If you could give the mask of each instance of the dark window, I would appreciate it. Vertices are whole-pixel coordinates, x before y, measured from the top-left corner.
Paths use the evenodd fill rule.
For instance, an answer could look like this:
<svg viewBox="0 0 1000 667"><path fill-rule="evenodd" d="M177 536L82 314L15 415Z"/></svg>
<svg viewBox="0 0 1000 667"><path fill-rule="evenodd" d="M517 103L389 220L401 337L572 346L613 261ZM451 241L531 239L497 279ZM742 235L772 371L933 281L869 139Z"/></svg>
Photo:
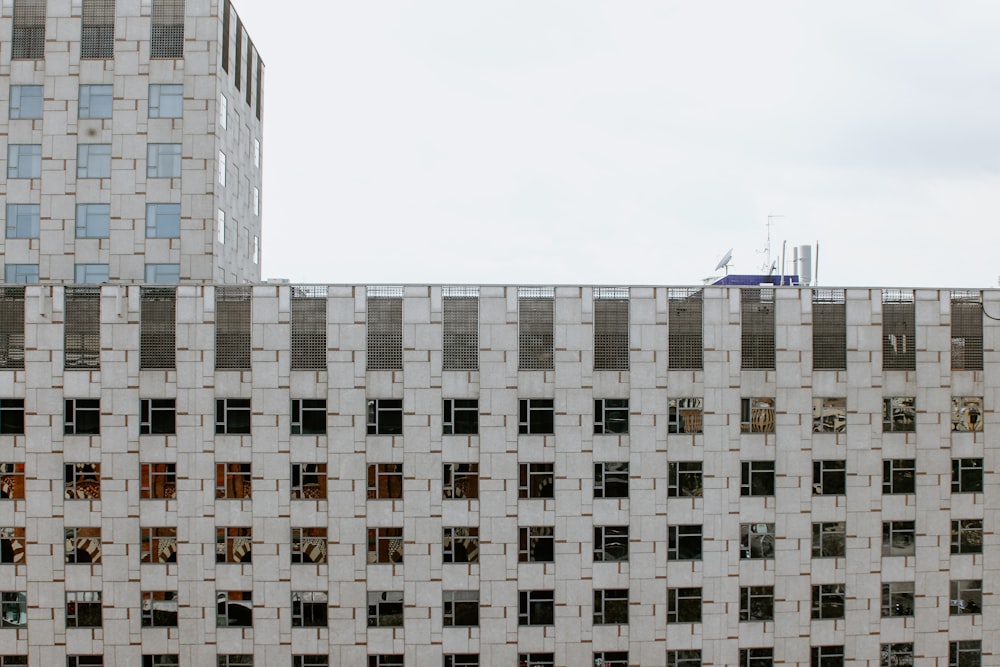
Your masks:
<svg viewBox="0 0 1000 667"><path fill-rule="evenodd" d="M150 58L166 58L170 59L183 58L184 54L184 17L185 11L184 0L152 0L151 40L150 51Z"/></svg>
<svg viewBox="0 0 1000 667"><path fill-rule="evenodd" d="M979 291L952 291L951 296L951 369L956 370L983 370L983 317L982 296Z"/></svg>
<svg viewBox="0 0 1000 667"><path fill-rule="evenodd" d="M882 295L883 363L883 370L915 370L915 308L913 290L883 289Z"/></svg>
<svg viewBox="0 0 1000 667"><path fill-rule="evenodd" d="M813 495L846 495L846 461L813 461Z"/></svg>
<svg viewBox="0 0 1000 667"><path fill-rule="evenodd" d="M629 624L629 589L598 589L593 591L593 621L594 625L605 624Z"/></svg>
<svg viewBox="0 0 1000 667"><path fill-rule="evenodd" d="M741 465L741 496L773 496L775 489L775 461L744 461Z"/></svg>
<svg viewBox="0 0 1000 667"><path fill-rule="evenodd" d="M843 667L844 663L844 646L820 646L811 648L811 660L810 667Z"/></svg>
<svg viewBox="0 0 1000 667"><path fill-rule="evenodd" d="M895 643L893 644L882 644L880 652L881 658L880 663L880 667L911 667L914 663L913 643Z"/></svg>
<svg viewBox="0 0 1000 667"><path fill-rule="evenodd" d="M983 521L978 519L964 519L962 520L952 520L951 525L951 554L980 554L983 550Z"/></svg>
<svg viewBox="0 0 1000 667"><path fill-rule="evenodd" d="M403 495L403 464L386 463L388 464L369 464L367 474L367 499L401 499Z"/></svg>
<svg viewBox="0 0 1000 667"><path fill-rule="evenodd" d="M233 399L216 399L216 415L215 434L251 434L251 406L250 399Z"/></svg>
<svg viewBox="0 0 1000 667"><path fill-rule="evenodd" d="M403 431L403 413L402 400L394 399L372 399L367 401L367 435L401 435Z"/></svg>
<svg viewBox="0 0 1000 667"><path fill-rule="evenodd" d="M100 287L65 287L64 357L65 369L95 369L100 367Z"/></svg>
<svg viewBox="0 0 1000 667"><path fill-rule="evenodd" d="M668 369L703 369L703 293L702 289L686 288L670 288L668 294ZM700 652L698 660L700 665Z"/></svg>
<svg viewBox="0 0 1000 667"><path fill-rule="evenodd" d="M984 473L983 464L983 459L952 459L952 470L951 489L952 493L977 493L983 491L983 477Z"/></svg>
<svg viewBox="0 0 1000 667"><path fill-rule="evenodd" d="M322 370L327 368L327 288L323 286L293 286L291 290L290 311L290 369L295 370Z"/></svg>
<svg viewBox="0 0 1000 667"><path fill-rule="evenodd" d="M961 640L949 642L949 658L948 667L981 667L982 663L982 644L981 640Z"/></svg>
<svg viewBox="0 0 1000 667"><path fill-rule="evenodd" d="M554 498L554 464L548 463L521 463L519 467L519 483L518 498Z"/></svg>
<svg viewBox="0 0 1000 667"><path fill-rule="evenodd" d="M519 404L519 434L554 434L554 401L550 399L520 399Z"/></svg>
<svg viewBox="0 0 1000 667"><path fill-rule="evenodd" d="M443 591L442 611L443 627L473 627L479 625L479 591L447 591Z"/></svg>
<svg viewBox="0 0 1000 667"><path fill-rule="evenodd" d="M176 330L175 326L176 312L176 289L169 287L143 287L139 288L141 297L140 348L140 369L171 369L176 367Z"/></svg>
<svg viewBox="0 0 1000 667"><path fill-rule="evenodd" d="M695 524L688 525L674 525L668 526L667 560L701 560L703 547L703 526Z"/></svg>
<svg viewBox="0 0 1000 667"><path fill-rule="evenodd" d="M520 653L518 659L518 667L555 667L554 653Z"/></svg>
<svg viewBox="0 0 1000 667"><path fill-rule="evenodd" d="M473 499L478 498L479 486L479 463L444 463L443 468L443 499Z"/></svg>
<svg viewBox="0 0 1000 667"><path fill-rule="evenodd" d="M593 558L595 562L624 562L629 560L629 526L594 526L594 551Z"/></svg>
<svg viewBox="0 0 1000 667"><path fill-rule="evenodd" d="M250 286L216 286L215 366L216 370L249 370L251 366L251 315L252 293Z"/></svg>
<svg viewBox="0 0 1000 667"><path fill-rule="evenodd" d="M627 498L629 494L629 462L601 462L594 464L594 498Z"/></svg>
<svg viewBox="0 0 1000 667"><path fill-rule="evenodd" d="M102 596L100 591L88 591L84 592L66 592L66 628L95 628L102 627Z"/></svg>
<svg viewBox="0 0 1000 667"><path fill-rule="evenodd" d="M775 398L741 398L741 433L774 433L775 427Z"/></svg>
<svg viewBox="0 0 1000 667"><path fill-rule="evenodd" d="M519 527L519 562L554 562L554 528L546 526L533 526L531 527Z"/></svg>
<svg viewBox="0 0 1000 667"><path fill-rule="evenodd" d="M752 586L741 588L740 621L761 621L774 620L774 586Z"/></svg>
<svg viewBox="0 0 1000 667"><path fill-rule="evenodd" d="M479 426L479 399L443 399L442 430L444 435L458 435L477 434Z"/></svg>
<svg viewBox="0 0 1000 667"><path fill-rule="evenodd" d="M754 369L775 369L775 317L774 300L775 292L773 288L745 288L740 290L741 302L741 368L745 370Z"/></svg>
<svg viewBox="0 0 1000 667"><path fill-rule="evenodd" d="M403 609L404 599L402 591L368 591L367 596L368 609L367 614L367 623L369 627L401 627L403 623Z"/></svg>
<svg viewBox="0 0 1000 667"><path fill-rule="evenodd" d="M480 667L479 654L445 654L443 663L444 667Z"/></svg>
<svg viewBox="0 0 1000 667"><path fill-rule="evenodd" d="M520 370L549 370L554 368L554 288L531 288L523 287L518 289L519 325L519 353L518 357Z"/></svg>
<svg viewBox="0 0 1000 667"><path fill-rule="evenodd" d="M291 399L291 435L321 435L327 433L327 401L323 399Z"/></svg>
<svg viewBox="0 0 1000 667"><path fill-rule="evenodd" d="M703 466L701 461L676 462L672 461L668 463L668 482L667 493L668 497L701 497L703 493Z"/></svg>
<svg viewBox="0 0 1000 667"><path fill-rule="evenodd" d="M668 404L668 433L675 434L694 434L703 432L703 400L699 398L682 398L680 399L669 399Z"/></svg>
<svg viewBox="0 0 1000 667"><path fill-rule="evenodd" d="M812 523L812 558L846 557L846 522L841 522Z"/></svg>
<svg viewBox="0 0 1000 667"><path fill-rule="evenodd" d="M291 564L321 564L327 562L327 527L314 527L312 528L291 528Z"/></svg>
<svg viewBox="0 0 1000 667"><path fill-rule="evenodd" d="M594 664L601 667L630 667L628 651L604 651L604 652L594 652Z"/></svg>
<svg viewBox="0 0 1000 667"><path fill-rule="evenodd" d="M318 500L327 498L327 464L293 463L291 467L291 499L301 499Z"/></svg>
<svg viewBox="0 0 1000 667"><path fill-rule="evenodd" d="M479 562L479 527L444 527L442 539L443 563L464 563Z"/></svg>
<svg viewBox="0 0 1000 667"><path fill-rule="evenodd" d="M844 584L825 584L823 585L813 585L812 590L812 602L811 615L812 619L844 619L845 589Z"/></svg>
<svg viewBox="0 0 1000 667"><path fill-rule="evenodd" d="M532 590L530 591L519 591L519 625L554 625L554 590Z"/></svg>
<svg viewBox="0 0 1000 667"><path fill-rule="evenodd" d="M222 591L217 593L217 627L251 627L253 623L253 614L252 591Z"/></svg>
<svg viewBox="0 0 1000 667"><path fill-rule="evenodd" d="M769 559L774 558L775 548L775 528L773 523L746 523L741 525L741 559Z"/></svg>
<svg viewBox="0 0 1000 667"><path fill-rule="evenodd" d="M594 434L623 434L628 433L629 423L629 399L597 399L593 402L595 406L594 429Z"/></svg>
<svg viewBox="0 0 1000 667"><path fill-rule="evenodd" d="M399 654L392 654L390 655L369 655L368 660L367 667L404 667L404 656Z"/></svg>
<svg viewBox="0 0 1000 667"><path fill-rule="evenodd" d="M217 663L216 667L253 667L253 654L221 654L217 656Z"/></svg>
<svg viewBox="0 0 1000 667"><path fill-rule="evenodd" d="M158 654L154 655L144 654L142 657L142 667L179 667L180 663L177 654Z"/></svg>
<svg viewBox="0 0 1000 667"><path fill-rule="evenodd" d="M67 667L104 667L103 656L99 655L67 655ZM26 660L22 663L0 662L0 665L27 664Z"/></svg>
<svg viewBox="0 0 1000 667"><path fill-rule="evenodd" d="M914 582L892 582L882 583L881 610L882 617L889 617L912 616L914 608Z"/></svg>
<svg viewBox="0 0 1000 667"><path fill-rule="evenodd" d="M0 628L19 628L27 626L27 598L25 592L0 592L0 608L2 608L2 615L0 615Z"/></svg>
<svg viewBox="0 0 1000 667"><path fill-rule="evenodd" d="M292 660L292 667L329 667L329 657L326 655L293 655Z"/></svg>
<svg viewBox="0 0 1000 667"><path fill-rule="evenodd" d="M846 369L846 310L845 291L841 289L812 289L812 336L813 370L837 370Z"/></svg>
<svg viewBox="0 0 1000 667"><path fill-rule="evenodd" d="M141 627L177 627L178 615L178 597L176 591L142 591L141 596Z"/></svg>
<svg viewBox="0 0 1000 667"><path fill-rule="evenodd" d="M379 528L369 528L367 532L367 563L372 564L394 564L403 562L404 557L403 546L403 527L381 527Z"/></svg>
<svg viewBox="0 0 1000 667"><path fill-rule="evenodd" d="M696 623L701 622L702 610L702 588L667 588L667 623Z"/></svg>
<svg viewBox="0 0 1000 667"><path fill-rule="evenodd" d="M367 370L402 370L402 289L397 287L367 287Z"/></svg>
<svg viewBox="0 0 1000 667"><path fill-rule="evenodd" d="M769 647L763 647L759 648L754 648L740 649L739 667L771 667L773 664L773 648Z"/></svg>
<svg viewBox="0 0 1000 667"><path fill-rule="evenodd" d="M443 287L442 292L442 326L443 332L442 355L442 365L444 370L477 370L479 366L479 289L474 287Z"/></svg>
<svg viewBox="0 0 1000 667"><path fill-rule="evenodd" d="M175 399L140 399L140 435L157 434L176 434L176 404Z"/></svg>
<svg viewBox="0 0 1000 667"><path fill-rule="evenodd" d="M8 398L6 399L0 399L0 434L5 435L15 435L24 434L24 399L19 399Z"/></svg>
<svg viewBox="0 0 1000 667"><path fill-rule="evenodd" d="M309 591L307 592L292 592L291 596L292 614L292 627L327 627L328 621L327 611L328 607L328 592Z"/></svg>
<svg viewBox="0 0 1000 667"><path fill-rule="evenodd" d="M914 521L893 521L883 522L882 539L882 556L909 556L915 554L915 543L916 537ZM955 531L955 522L953 522L953 538Z"/></svg>
<svg viewBox="0 0 1000 667"><path fill-rule="evenodd" d="M883 494L910 494L915 493L915 481L916 477L915 460L911 459L894 459L883 461L883 477L882 488Z"/></svg>
<svg viewBox="0 0 1000 667"><path fill-rule="evenodd" d="M951 615L970 615L982 613L982 599L983 591L982 580L952 580L950 584L950 605Z"/></svg>
<svg viewBox="0 0 1000 667"><path fill-rule="evenodd" d="M593 294L594 340L594 370L629 370L629 288L594 288Z"/></svg>

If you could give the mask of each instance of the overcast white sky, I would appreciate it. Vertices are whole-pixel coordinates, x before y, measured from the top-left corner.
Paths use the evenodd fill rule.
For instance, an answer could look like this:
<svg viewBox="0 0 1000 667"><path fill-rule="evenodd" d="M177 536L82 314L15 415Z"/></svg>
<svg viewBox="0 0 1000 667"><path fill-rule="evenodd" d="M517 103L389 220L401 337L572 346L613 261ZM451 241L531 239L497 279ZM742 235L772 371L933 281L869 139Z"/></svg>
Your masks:
<svg viewBox="0 0 1000 667"><path fill-rule="evenodd" d="M819 283L826 285L992 287L1000 274L1000 3L995 0L887 0L791 1L399 0L233 0L266 64L263 272L297 282L460 283L700 284L728 248L734 247L733 273L758 273L764 263L768 214L779 215L772 230L772 258L780 261L782 240L791 245L819 243Z"/></svg>

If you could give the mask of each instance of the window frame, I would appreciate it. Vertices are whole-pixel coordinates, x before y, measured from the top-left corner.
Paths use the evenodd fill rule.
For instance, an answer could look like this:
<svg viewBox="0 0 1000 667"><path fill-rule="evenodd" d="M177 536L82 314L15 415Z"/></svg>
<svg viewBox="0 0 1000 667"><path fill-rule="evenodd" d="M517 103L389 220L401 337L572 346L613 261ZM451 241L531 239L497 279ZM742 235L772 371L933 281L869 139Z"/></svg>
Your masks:
<svg viewBox="0 0 1000 667"><path fill-rule="evenodd" d="M443 399L442 416L442 435L477 435L479 431L479 399ZM460 414L464 419L459 419Z"/></svg>
<svg viewBox="0 0 1000 667"><path fill-rule="evenodd" d="M915 459L883 459L883 470L882 491L883 495L892 495L915 494L917 472Z"/></svg>
<svg viewBox="0 0 1000 667"><path fill-rule="evenodd" d="M0 435L24 435L25 431L25 407L23 398L2 398L0 401Z"/></svg>
<svg viewBox="0 0 1000 667"><path fill-rule="evenodd" d="M139 435L176 435L176 399L170 398L166 399L140 398L140 404Z"/></svg>
<svg viewBox="0 0 1000 667"><path fill-rule="evenodd" d="M606 398L604 399L594 399L594 434L624 435L629 433L629 398L617 399Z"/></svg>
<svg viewBox="0 0 1000 667"><path fill-rule="evenodd" d="M442 498L446 500L464 500L479 499L479 463L458 463L444 462L442 466Z"/></svg>
<svg viewBox="0 0 1000 667"><path fill-rule="evenodd" d="M839 522L812 522L811 558L846 558L846 521ZM829 549L827 545L832 545Z"/></svg>
<svg viewBox="0 0 1000 667"><path fill-rule="evenodd" d="M443 526L442 531L442 564L459 563L479 563L479 526ZM461 543L460 550L455 547Z"/></svg>
<svg viewBox="0 0 1000 667"><path fill-rule="evenodd" d="M99 500L101 496L101 463L63 463L64 475L64 500Z"/></svg>
<svg viewBox="0 0 1000 667"><path fill-rule="evenodd" d="M555 411L553 399L546 399L537 398L533 399L519 399L519 416L518 431L519 435L553 435L555 427Z"/></svg>
<svg viewBox="0 0 1000 667"><path fill-rule="evenodd" d="M913 581L898 581L894 582L881 582L881 618L902 617L910 617L914 616L915 600L915 587Z"/></svg>
<svg viewBox="0 0 1000 667"><path fill-rule="evenodd" d="M217 590L216 595L217 605L216 628L231 627L249 628L253 627L253 590L227 590L223 591ZM249 609L248 617L233 617L232 612L241 609ZM250 604L240 604L246 602Z"/></svg>
<svg viewBox="0 0 1000 667"><path fill-rule="evenodd" d="M23 84L25 85L11 85L9 95L9 112L8 119L13 120L39 120L43 118L44 108L44 85ZM30 93L27 97L24 93Z"/></svg>
<svg viewBox="0 0 1000 667"><path fill-rule="evenodd" d="M36 179L41 178L42 144L17 144L9 143L8 148L7 179Z"/></svg>
<svg viewBox="0 0 1000 667"><path fill-rule="evenodd" d="M629 461L603 461L594 463L594 479L593 498L598 499L616 499L629 497Z"/></svg>
<svg viewBox="0 0 1000 667"><path fill-rule="evenodd" d="M911 396L883 397L883 433L909 433L916 432L917 422L916 418L917 410L915 397Z"/></svg>
<svg viewBox="0 0 1000 667"><path fill-rule="evenodd" d="M394 565L404 563L404 531L402 526L396 527L368 527L367 532L367 561L368 565L379 564L389 564Z"/></svg>
<svg viewBox="0 0 1000 667"><path fill-rule="evenodd" d="M141 627L174 627L178 627L178 591L152 591L142 590L140 596L141 604L140 609ZM164 603L173 602L172 621L170 620L170 604L161 605L162 609L156 610L158 601ZM157 611L162 614L166 613L166 618L157 622ZM159 595L164 597L154 597Z"/></svg>
<svg viewBox="0 0 1000 667"><path fill-rule="evenodd" d="M40 235L40 205L28 203L7 203L6 208L5 235L6 239L38 239Z"/></svg>
<svg viewBox="0 0 1000 667"><path fill-rule="evenodd" d="M478 627L480 620L479 614L480 604L480 590L442 590L442 627Z"/></svg>
<svg viewBox="0 0 1000 667"><path fill-rule="evenodd" d="M367 399L367 435L403 435L403 399Z"/></svg>
<svg viewBox="0 0 1000 667"><path fill-rule="evenodd" d="M553 526L518 526L518 562L524 563L533 562L554 562L555 550L555 530ZM539 550L540 544L548 548Z"/></svg>
<svg viewBox="0 0 1000 667"><path fill-rule="evenodd" d="M398 500L403 499L404 463L369 463L367 477L368 478L367 493L368 500Z"/></svg>
<svg viewBox="0 0 1000 667"><path fill-rule="evenodd" d="M167 500L176 498L176 486L177 480L175 463L168 463L154 462L152 463L140 463L140 500Z"/></svg>
<svg viewBox="0 0 1000 667"><path fill-rule="evenodd" d="M700 649L676 649L667 651L667 667L701 667L702 663L702 653Z"/></svg>
<svg viewBox="0 0 1000 667"><path fill-rule="evenodd" d="M551 626L555 624L555 597L553 589L518 590L518 626Z"/></svg>
<svg viewBox="0 0 1000 667"><path fill-rule="evenodd" d="M26 564L27 556L26 545L27 547L25 527L6 526L0 528L0 564L7 565L22 565Z"/></svg>
<svg viewBox="0 0 1000 667"><path fill-rule="evenodd" d="M951 616L964 615L982 615L983 581L974 579L950 580L949 607Z"/></svg>
<svg viewBox="0 0 1000 667"><path fill-rule="evenodd" d="M405 610L405 599L403 591L367 591L367 627L400 627L404 626Z"/></svg>
<svg viewBox="0 0 1000 667"><path fill-rule="evenodd" d="M151 119L165 118L169 119L182 118L184 101L183 84L151 83L148 90L147 117ZM163 100L167 101L166 106Z"/></svg>
<svg viewBox="0 0 1000 667"><path fill-rule="evenodd" d="M667 561L702 561L704 544L704 526L699 524L672 524L667 526ZM683 557L681 554L692 553L681 546L697 537L697 556Z"/></svg>
<svg viewBox="0 0 1000 667"><path fill-rule="evenodd" d="M744 434L775 434L776 399L772 397L746 397L741 399L740 432Z"/></svg>
<svg viewBox="0 0 1000 667"><path fill-rule="evenodd" d="M952 458L951 493L982 493L984 489L984 479L985 471L983 458Z"/></svg>
<svg viewBox="0 0 1000 667"><path fill-rule="evenodd" d="M291 628L305 628L328 627L329 621L329 593L325 591L291 591Z"/></svg>
<svg viewBox="0 0 1000 667"><path fill-rule="evenodd" d="M751 648L741 648L739 655L739 667L771 667L773 664L773 647L753 647Z"/></svg>
<svg viewBox="0 0 1000 667"><path fill-rule="evenodd" d="M183 151L181 143L148 143L147 148L146 179L159 178L180 178L183 170Z"/></svg>
<svg viewBox="0 0 1000 667"><path fill-rule="evenodd" d="M952 555L963 554L983 554L983 527L984 521L980 519L952 519L951 524L951 544L950 551Z"/></svg>
<svg viewBox="0 0 1000 667"><path fill-rule="evenodd" d="M898 665L913 665L914 645L912 642L896 642L894 643L883 643L880 647L880 667L895 667Z"/></svg>
<svg viewBox="0 0 1000 667"><path fill-rule="evenodd" d="M252 411L251 398L216 398L216 408L215 435L251 435Z"/></svg>
<svg viewBox="0 0 1000 667"><path fill-rule="evenodd" d="M741 462L741 479L740 496L745 497L774 497L776 487L776 462L772 460L750 460Z"/></svg>
<svg viewBox="0 0 1000 667"><path fill-rule="evenodd" d="M307 463L293 462L290 466L290 500L325 500L327 496L327 463Z"/></svg>
<svg viewBox="0 0 1000 667"><path fill-rule="evenodd" d="M5 483L0 486L0 500L25 500L25 462L6 462L0 463L0 478Z"/></svg>
<svg viewBox="0 0 1000 667"><path fill-rule="evenodd" d="M114 100L114 84L80 84L78 94L78 119L109 119L113 118Z"/></svg>
<svg viewBox="0 0 1000 667"><path fill-rule="evenodd" d="M776 544L775 523L754 522L752 523L741 523L740 528L740 560L769 559L775 558Z"/></svg>
<svg viewBox="0 0 1000 667"><path fill-rule="evenodd" d="M248 462L216 462L216 468L215 499L231 499L240 500L252 498L252 464Z"/></svg>
<svg viewBox="0 0 1000 667"><path fill-rule="evenodd" d="M65 546L64 563L68 565L72 564L91 565L100 563L102 559L101 527L64 527L64 542Z"/></svg>
<svg viewBox="0 0 1000 667"><path fill-rule="evenodd" d="M180 203L164 202L147 203L145 210L145 239L164 239L181 238L181 207Z"/></svg>
<svg viewBox="0 0 1000 667"><path fill-rule="evenodd" d="M668 435L703 434L704 402L703 398L696 397L668 398L668 414L667 429Z"/></svg>
<svg viewBox="0 0 1000 667"><path fill-rule="evenodd" d="M774 585L770 586L746 586L740 588L740 602L739 621L744 622L761 622L774 620Z"/></svg>
<svg viewBox="0 0 1000 667"><path fill-rule="evenodd" d="M702 461L668 461L667 494L668 498L675 497L679 498L688 497L702 497L704 489L704 474Z"/></svg>
<svg viewBox="0 0 1000 667"><path fill-rule="evenodd" d="M66 629L75 628L103 628L103 608L101 591L65 591L65 625ZM97 599L88 599L80 596L91 596ZM92 618L84 618L88 615Z"/></svg>
<svg viewBox="0 0 1000 667"><path fill-rule="evenodd" d="M846 495L847 487L846 483L847 479L846 460L813 460L813 484L812 491L814 496L839 496Z"/></svg>
<svg viewBox="0 0 1000 667"><path fill-rule="evenodd" d="M110 143L82 143L77 145L77 179L102 179L111 178L112 168L112 147Z"/></svg>
<svg viewBox="0 0 1000 667"><path fill-rule="evenodd" d="M545 499L554 498L555 476L554 463L518 463L518 499Z"/></svg>
<svg viewBox="0 0 1000 667"><path fill-rule="evenodd" d="M845 619L846 593L845 583L831 583L829 584L817 584L812 586L811 620ZM836 611L839 605L839 613ZM827 611L828 606L832 609Z"/></svg>
<svg viewBox="0 0 1000 667"><path fill-rule="evenodd" d="M328 562L328 530L326 526L319 526L315 527L291 527L290 532L290 540L291 550L290 559L292 565L303 564L324 564Z"/></svg>
<svg viewBox="0 0 1000 667"><path fill-rule="evenodd" d="M881 553L882 557L911 556L915 555L916 543L916 521L900 521L884 521L882 525L882 542ZM904 546L896 547L897 542L903 542ZM900 552L893 552L898 548ZM908 541L905 536L909 536Z"/></svg>
<svg viewBox="0 0 1000 667"><path fill-rule="evenodd" d="M703 589L699 587L667 587L666 623L701 623L703 614Z"/></svg>
<svg viewBox="0 0 1000 667"><path fill-rule="evenodd" d="M628 562L630 548L629 525L614 525L608 526L602 525L593 527L593 559L594 563L603 562Z"/></svg>
<svg viewBox="0 0 1000 667"><path fill-rule="evenodd" d="M247 564L252 563L253 541L252 528L245 526L216 526L216 564L228 563Z"/></svg>
<svg viewBox="0 0 1000 667"><path fill-rule="evenodd" d="M593 625L629 625L629 613L630 597L628 588L622 589L593 589Z"/></svg>
<svg viewBox="0 0 1000 667"><path fill-rule="evenodd" d="M949 658L948 667L970 667L970 661L963 658L966 655L974 655L972 664L978 666L982 665L982 640L958 640L949 642Z"/></svg>

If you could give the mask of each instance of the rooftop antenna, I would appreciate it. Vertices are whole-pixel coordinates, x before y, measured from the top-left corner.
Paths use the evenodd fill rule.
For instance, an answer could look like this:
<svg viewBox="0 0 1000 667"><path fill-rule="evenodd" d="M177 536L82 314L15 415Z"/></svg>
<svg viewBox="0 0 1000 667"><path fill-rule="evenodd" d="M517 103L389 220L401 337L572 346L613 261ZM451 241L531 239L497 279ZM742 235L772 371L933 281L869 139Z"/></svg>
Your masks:
<svg viewBox="0 0 1000 667"><path fill-rule="evenodd" d="M728 274L728 268L731 263L732 257L733 248L730 248L725 254L715 268L716 271L720 269L725 269L726 276Z"/></svg>
<svg viewBox="0 0 1000 667"><path fill-rule="evenodd" d="M765 261L762 266L762 270L768 271L772 264L771 253L771 229L773 224L772 220L778 218L782 218L786 216L778 214L769 214L767 217L767 242L764 251L765 257Z"/></svg>

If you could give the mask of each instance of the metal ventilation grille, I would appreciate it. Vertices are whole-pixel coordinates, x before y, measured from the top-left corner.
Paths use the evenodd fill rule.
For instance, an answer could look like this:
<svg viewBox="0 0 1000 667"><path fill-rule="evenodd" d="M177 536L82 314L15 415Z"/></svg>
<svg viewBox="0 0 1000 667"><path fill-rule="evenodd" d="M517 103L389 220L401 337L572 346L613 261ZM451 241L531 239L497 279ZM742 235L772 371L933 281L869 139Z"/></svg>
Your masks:
<svg viewBox="0 0 1000 667"><path fill-rule="evenodd" d="M951 366L953 370L983 370L983 310L981 293L977 291L952 291L951 296Z"/></svg>
<svg viewBox="0 0 1000 667"><path fill-rule="evenodd" d="M176 289L171 287L142 287L140 295L141 299L140 348L140 369L172 369L176 367Z"/></svg>
<svg viewBox="0 0 1000 667"><path fill-rule="evenodd" d="M844 289L813 289L812 297L813 370L831 370L846 369L846 304Z"/></svg>
<svg viewBox="0 0 1000 667"><path fill-rule="evenodd" d="M83 0L82 9L81 59L103 59L114 58L115 0Z"/></svg>
<svg viewBox="0 0 1000 667"><path fill-rule="evenodd" d="M185 11L184 0L152 0L151 41L150 58L182 58L184 54L184 17Z"/></svg>
<svg viewBox="0 0 1000 667"><path fill-rule="evenodd" d="M741 300L741 343L742 357L741 368L749 370L756 369L775 369L775 331L774 288L745 288L740 290Z"/></svg>
<svg viewBox="0 0 1000 667"><path fill-rule="evenodd" d="M402 289L397 287L376 287L367 288L367 369L372 370L402 370Z"/></svg>
<svg viewBox="0 0 1000 667"><path fill-rule="evenodd" d="M479 289L474 287L444 287L442 292L443 354L443 370L477 370L479 366Z"/></svg>
<svg viewBox="0 0 1000 667"><path fill-rule="evenodd" d="M694 288L671 288L668 293L668 368L674 370L703 369L703 290Z"/></svg>
<svg viewBox="0 0 1000 667"><path fill-rule="evenodd" d="M0 368L9 369L24 369L24 348L25 338L24 334L25 294L25 287L0 287Z"/></svg>
<svg viewBox="0 0 1000 667"><path fill-rule="evenodd" d="M883 370L915 370L915 308L912 290L897 290L887 289L882 291Z"/></svg>
<svg viewBox="0 0 1000 667"><path fill-rule="evenodd" d="M216 330L215 369L244 370L251 368L251 305L252 289L248 286L217 286L216 291Z"/></svg>
<svg viewBox="0 0 1000 667"><path fill-rule="evenodd" d="M291 331L290 336L291 370L322 370L327 368L327 288L323 286L292 286L291 291Z"/></svg>
<svg viewBox="0 0 1000 667"><path fill-rule="evenodd" d="M100 367L100 287L65 287L64 357L64 367L68 369L95 369Z"/></svg>
<svg viewBox="0 0 1000 667"><path fill-rule="evenodd" d="M594 300L594 370L629 370L629 288L595 288L593 292Z"/></svg>
<svg viewBox="0 0 1000 667"><path fill-rule="evenodd" d="M14 0L11 49L11 59L44 59L46 10L46 0Z"/></svg>
<svg viewBox="0 0 1000 667"><path fill-rule="evenodd" d="M554 368L554 288L519 288L518 295L519 317L519 370L548 370Z"/></svg>

